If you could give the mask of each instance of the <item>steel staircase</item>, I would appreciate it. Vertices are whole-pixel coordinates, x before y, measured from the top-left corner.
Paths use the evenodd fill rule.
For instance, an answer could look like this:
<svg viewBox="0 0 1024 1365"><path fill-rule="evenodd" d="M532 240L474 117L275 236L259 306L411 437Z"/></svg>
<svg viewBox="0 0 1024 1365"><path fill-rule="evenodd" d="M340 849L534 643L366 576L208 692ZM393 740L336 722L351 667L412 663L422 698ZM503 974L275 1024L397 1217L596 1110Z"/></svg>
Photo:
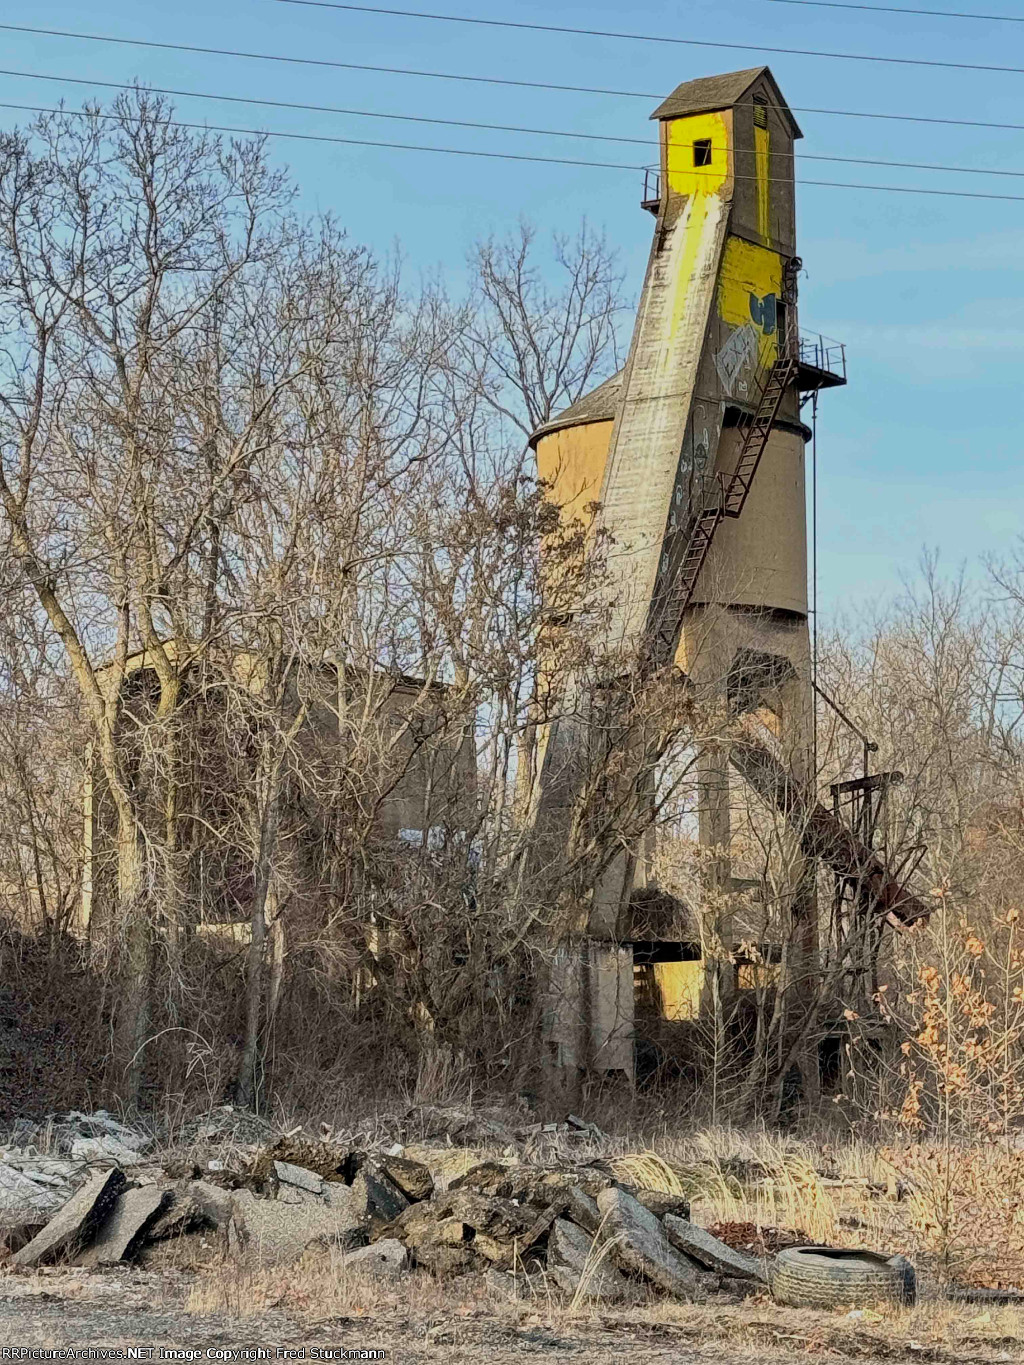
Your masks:
<svg viewBox="0 0 1024 1365"><path fill-rule="evenodd" d="M689 605L719 524L726 517L739 517L744 506L787 388L795 377L798 362L790 355L780 355L769 370L753 417L745 432L735 471L726 478L721 477L721 497L719 503L700 512L692 524L689 540L672 589L673 608L680 616Z"/></svg>

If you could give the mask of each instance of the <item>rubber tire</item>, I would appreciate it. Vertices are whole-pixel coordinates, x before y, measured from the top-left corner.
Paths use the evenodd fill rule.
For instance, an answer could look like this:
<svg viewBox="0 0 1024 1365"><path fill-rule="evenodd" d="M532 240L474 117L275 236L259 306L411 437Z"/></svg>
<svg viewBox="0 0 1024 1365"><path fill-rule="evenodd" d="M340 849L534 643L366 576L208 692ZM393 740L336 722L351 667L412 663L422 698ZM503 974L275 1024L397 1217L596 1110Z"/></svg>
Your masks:
<svg viewBox="0 0 1024 1365"><path fill-rule="evenodd" d="M899 1255L889 1258L869 1251L846 1251L817 1247L797 1247L780 1251L769 1271L769 1285L773 1297L777 1302L791 1306L823 1309L885 1305L912 1306L916 1300L916 1279L914 1269L906 1259Z"/></svg>

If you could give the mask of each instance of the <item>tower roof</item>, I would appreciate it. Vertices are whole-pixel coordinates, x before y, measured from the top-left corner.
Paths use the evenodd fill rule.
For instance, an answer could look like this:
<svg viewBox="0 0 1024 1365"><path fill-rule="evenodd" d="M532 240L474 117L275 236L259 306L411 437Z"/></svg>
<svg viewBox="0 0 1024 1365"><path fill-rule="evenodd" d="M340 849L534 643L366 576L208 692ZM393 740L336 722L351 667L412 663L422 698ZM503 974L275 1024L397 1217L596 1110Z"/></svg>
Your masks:
<svg viewBox="0 0 1024 1365"><path fill-rule="evenodd" d="M615 419L624 372L622 368L597 387L584 395L574 403L553 416L533 432L530 438L531 445L543 436L568 427Z"/></svg>
<svg viewBox="0 0 1024 1365"><path fill-rule="evenodd" d="M734 72L700 78L680 84L656 109L650 117L658 120L715 111L736 106L759 79L763 78L771 90L772 104L789 123L794 138L801 138L802 134L768 66L761 66Z"/></svg>

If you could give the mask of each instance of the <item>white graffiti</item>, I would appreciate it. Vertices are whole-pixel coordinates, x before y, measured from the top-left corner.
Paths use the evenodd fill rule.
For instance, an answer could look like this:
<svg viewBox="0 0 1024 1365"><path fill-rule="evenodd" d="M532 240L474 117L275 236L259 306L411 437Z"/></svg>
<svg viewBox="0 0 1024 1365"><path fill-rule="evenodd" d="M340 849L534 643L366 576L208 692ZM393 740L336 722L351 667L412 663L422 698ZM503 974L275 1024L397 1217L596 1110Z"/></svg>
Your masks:
<svg viewBox="0 0 1024 1365"><path fill-rule="evenodd" d="M752 324L745 324L734 329L716 354L715 363L723 388L730 397L747 397L747 377L745 373L756 361L758 353L758 335Z"/></svg>

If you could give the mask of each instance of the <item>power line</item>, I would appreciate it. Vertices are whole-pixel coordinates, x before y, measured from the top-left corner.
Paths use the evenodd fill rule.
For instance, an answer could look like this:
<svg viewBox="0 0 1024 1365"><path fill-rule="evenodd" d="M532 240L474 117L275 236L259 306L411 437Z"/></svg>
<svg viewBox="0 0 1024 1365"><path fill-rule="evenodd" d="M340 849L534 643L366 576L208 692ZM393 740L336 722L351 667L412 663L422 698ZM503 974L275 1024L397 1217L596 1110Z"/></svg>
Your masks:
<svg viewBox="0 0 1024 1365"><path fill-rule="evenodd" d="M857 4L847 3L843 0L768 0L769 3L779 3L862 11L987 21L1024 23L1024 17L1001 14L982 14L966 12Z"/></svg>
<svg viewBox="0 0 1024 1365"><path fill-rule="evenodd" d="M540 89L644 99L660 99L664 97L661 93L617 90L461 74L451 74L435 71L351 63L328 59L265 53L111 36L6 24L0 24L0 31L9 31L155 49L214 55L326 68L404 75L532 89Z"/></svg>
<svg viewBox="0 0 1024 1365"><path fill-rule="evenodd" d="M653 139L587 133L582 131L549 129L412 115L259 98L145 85L140 87L137 82L116 82L66 76L52 76L47 74L0 68L0 75L129 91L141 88L153 93L189 98L213 100L295 110L439 125L472 129L575 138L650 147Z"/></svg>
<svg viewBox="0 0 1024 1365"><path fill-rule="evenodd" d="M208 132L219 132L259 137L272 137L335 144L415 151L549 164L591 167L605 169L627 170L634 173L644 169L641 165L626 163L609 163L472 149L461 149L348 138L329 135L277 130L259 129L190 122L170 119L166 121L169 126ZM47 114L64 114L72 117L109 119L119 121L123 115L98 111L76 111L57 108L0 102L0 108Z"/></svg>
<svg viewBox="0 0 1024 1365"><path fill-rule="evenodd" d="M216 48L5 24L0 24L0 31L9 31L131 46L299 65L427 78L449 81L614 97L656 100L665 98L665 92L619 90L600 87L589 87L466 74L341 62L334 60ZM1024 131L1024 123L1011 123L798 106L787 106L791 112L833 116L1016 131Z"/></svg>
<svg viewBox="0 0 1024 1365"><path fill-rule="evenodd" d="M676 45L724 50L792 55L840 60L1013 74L1024 74L1024 68L971 63L950 62L927 59L805 49L691 39L670 35L657 35L540 24L522 21L506 20L348 4L335 0L272 0L277 3L389 16L521 30Z"/></svg>
<svg viewBox="0 0 1024 1365"><path fill-rule="evenodd" d="M648 147L652 144L650 139L531 127L439 118L260 98L146 85L141 87L137 82L115 82L0 68L0 75L59 83L65 83L125 91L144 89L156 94L331 114L511 133L574 138ZM842 164L868 165L898 169L914 169L942 172L1024 177L1024 170L1011 170L946 164L893 161L875 158L845 157L822 154L776 152L777 156L790 156L796 159Z"/></svg>
<svg viewBox="0 0 1024 1365"><path fill-rule="evenodd" d="M535 163L622 170L636 173L645 168L636 164L595 162L575 159L539 157L533 155L388 142L277 130L258 129L171 120L166 120L169 126L206 132L219 132L259 137L271 137L352 146L358 146ZM913 187L824 181L813 179L800 179L791 183L812 186L1009 202L1024 202L1024 196ZM123 115L98 111L74 111L58 108L0 102L0 108L29 112L122 121ZM734 180L757 180L757 176L733 175ZM773 183L779 183L779 178L772 177Z"/></svg>

